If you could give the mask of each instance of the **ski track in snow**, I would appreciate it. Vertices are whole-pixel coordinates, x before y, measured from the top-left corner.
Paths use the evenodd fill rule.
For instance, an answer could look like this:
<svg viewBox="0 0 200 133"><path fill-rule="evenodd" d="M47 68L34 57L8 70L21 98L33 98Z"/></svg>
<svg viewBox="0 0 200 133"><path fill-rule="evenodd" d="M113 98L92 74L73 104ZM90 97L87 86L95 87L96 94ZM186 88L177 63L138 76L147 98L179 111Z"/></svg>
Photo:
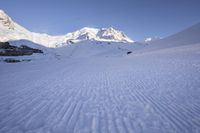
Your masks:
<svg viewBox="0 0 200 133"><path fill-rule="evenodd" d="M189 49L171 50L164 50L164 51L146 54L133 54L130 56L115 58L117 57L103 57L77 58L71 59L72 54L76 54L77 50L74 47L68 59L53 60L49 62L37 62L10 64L5 64L1 63L0 78L1 78L0 85L0 133L95 133L188 133L196 133L200 132L200 100L199 96L200 92L200 77L199 60L198 49L187 50Z"/></svg>

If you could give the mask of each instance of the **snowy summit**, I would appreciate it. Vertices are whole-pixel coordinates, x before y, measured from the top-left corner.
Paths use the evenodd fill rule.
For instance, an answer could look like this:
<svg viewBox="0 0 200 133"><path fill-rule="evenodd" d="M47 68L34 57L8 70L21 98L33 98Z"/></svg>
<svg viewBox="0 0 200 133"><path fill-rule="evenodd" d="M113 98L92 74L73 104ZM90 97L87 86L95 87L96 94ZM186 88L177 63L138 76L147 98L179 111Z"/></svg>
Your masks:
<svg viewBox="0 0 200 133"><path fill-rule="evenodd" d="M101 29L86 27L71 33L69 33L65 35L57 36L53 36L45 34L35 33L29 31L15 22L2 10L0 10L0 37L1 35L0 41L5 42L3 41L17 40L21 40L23 39L31 41L35 43L40 44L47 47L60 47L67 44L68 43L76 43L88 40L93 41L114 42L133 43L134 41L132 40L126 35L122 32L115 29L111 27L109 28L101 28Z"/></svg>
<svg viewBox="0 0 200 133"><path fill-rule="evenodd" d="M104 28L100 29L94 28L86 27L84 28L83 28L77 31L70 33L69 32L66 36L68 41L69 40L74 40L75 42L79 41L78 42L86 40L94 40L98 41L113 42L119 42L132 43L133 41L122 32L114 29L115 28L109 27L111 28Z"/></svg>

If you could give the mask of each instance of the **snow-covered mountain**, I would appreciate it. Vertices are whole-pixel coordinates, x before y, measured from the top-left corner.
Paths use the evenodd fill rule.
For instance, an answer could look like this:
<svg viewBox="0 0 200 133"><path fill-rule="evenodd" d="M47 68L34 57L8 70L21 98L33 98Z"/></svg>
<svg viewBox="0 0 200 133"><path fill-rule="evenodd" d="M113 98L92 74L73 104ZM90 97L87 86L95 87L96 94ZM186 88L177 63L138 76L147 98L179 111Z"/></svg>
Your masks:
<svg viewBox="0 0 200 133"><path fill-rule="evenodd" d="M113 42L119 42L132 43L133 41L122 32L114 29L115 28L109 27L111 28L103 28L99 29L95 28L86 27L84 28L83 28L74 32L70 33L69 32L66 36L67 40L73 41L74 42L78 42L86 40L94 40L98 41Z"/></svg>
<svg viewBox="0 0 200 133"><path fill-rule="evenodd" d="M143 42L148 43L162 39L161 38L156 36L154 37L149 37L144 39Z"/></svg>
<svg viewBox="0 0 200 133"><path fill-rule="evenodd" d="M38 44L40 44L47 47L60 47L67 44L68 43L74 43L81 42L87 40L103 41L108 42L117 42L130 43L134 42L122 32L114 29L112 28L101 28L103 29L92 28L86 27L71 33L65 34L67 35L57 36L52 36L47 34L43 34L31 32L18 24L11 19L3 10L0 10L0 40L1 42L15 40L28 40Z"/></svg>
<svg viewBox="0 0 200 133"><path fill-rule="evenodd" d="M143 45L147 45L152 43L161 39L160 37L155 36L153 37L148 37L144 39L138 41L136 42Z"/></svg>

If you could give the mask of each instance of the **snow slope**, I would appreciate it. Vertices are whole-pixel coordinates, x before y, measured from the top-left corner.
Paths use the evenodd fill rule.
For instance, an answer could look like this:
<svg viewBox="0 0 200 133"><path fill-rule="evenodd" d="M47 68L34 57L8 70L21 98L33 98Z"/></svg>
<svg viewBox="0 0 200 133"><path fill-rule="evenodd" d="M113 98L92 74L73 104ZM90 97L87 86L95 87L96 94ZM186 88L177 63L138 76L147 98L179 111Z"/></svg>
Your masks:
<svg viewBox="0 0 200 133"><path fill-rule="evenodd" d="M0 10L0 41L5 42L5 41L16 40L28 40L38 44L40 44L47 47L51 47L55 48L56 47L60 47L64 45L67 45L67 43L74 43L81 42L87 40L91 40L109 42L117 42L132 43L133 41L122 32L116 30L112 28L105 28L99 29L86 27L71 33L65 34L67 35L57 36L51 36L46 34L34 33L29 31L15 22L2 10Z"/></svg>
<svg viewBox="0 0 200 133"><path fill-rule="evenodd" d="M197 24L192 26L184 30L170 36L156 41L154 41L150 43L151 45L148 49L148 50L153 49L158 49L174 47L185 45L195 44L200 42L200 23Z"/></svg>
<svg viewBox="0 0 200 133"><path fill-rule="evenodd" d="M5 133L28 132L35 133L110 133L167 133L171 132L182 133L196 133L200 132L200 96L199 98L200 90L200 59L200 45L189 45L161 50L155 52L135 54L126 55L126 51L118 49L118 47L124 48L128 47L130 50L130 45L126 45L102 44L98 45L86 43L78 45L79 44L64 46L65 54L63 48L57 49L59 54L57 58L53 58L45 60L39 60L26 63L25 62L13 64L0 63L0 93L0 132Z"/></svg>

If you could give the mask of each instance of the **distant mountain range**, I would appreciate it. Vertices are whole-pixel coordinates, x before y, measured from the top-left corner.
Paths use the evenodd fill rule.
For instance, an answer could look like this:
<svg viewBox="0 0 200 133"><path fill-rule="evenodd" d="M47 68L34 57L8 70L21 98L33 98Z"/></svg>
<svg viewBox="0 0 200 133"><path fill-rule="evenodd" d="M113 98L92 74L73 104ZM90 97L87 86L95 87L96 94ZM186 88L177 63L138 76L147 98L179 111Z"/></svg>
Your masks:
<svg viewBox="0 0 200 133"><path fill-rule="evenodd" d="M60 47L67 44L81 42L87 40L92 40L106 42L120 42L127 43L131 43L135 42L122 32L114 29L115 28L109 27L111 28L101 28L101 29L86 27L71 33L65 34L67 35L57 36L53 36L46 34L36 33L29 31L15 22L2 10L0 10L0 42L10 41L17 40L28 40L38 44L40 44L46 47Z"/></svg>
<svg viewBox="0 0 200 133"><path fill-rule="evenodd" d="M135 44L150 44L147 49L151 49L164 48L182 45L189 44L199 43L200 41L200 23L197 24L177 33L164 38L154 37L150 37L138 42L131 39L121 31L116 30L112 27L108 28L101 28L101 29L86 27L71 33L68 33L64 35L60 36L53 36L46 34L36 33L32 32L21 26L15 22L2 10L0 10L0 42L6 42L8 41L15 45L19 45L20 47L21 43L25 43L29 46L40 46L52 48L61 47L69 44L78 43L86 41L112 42L126 43Z"/></svg>

